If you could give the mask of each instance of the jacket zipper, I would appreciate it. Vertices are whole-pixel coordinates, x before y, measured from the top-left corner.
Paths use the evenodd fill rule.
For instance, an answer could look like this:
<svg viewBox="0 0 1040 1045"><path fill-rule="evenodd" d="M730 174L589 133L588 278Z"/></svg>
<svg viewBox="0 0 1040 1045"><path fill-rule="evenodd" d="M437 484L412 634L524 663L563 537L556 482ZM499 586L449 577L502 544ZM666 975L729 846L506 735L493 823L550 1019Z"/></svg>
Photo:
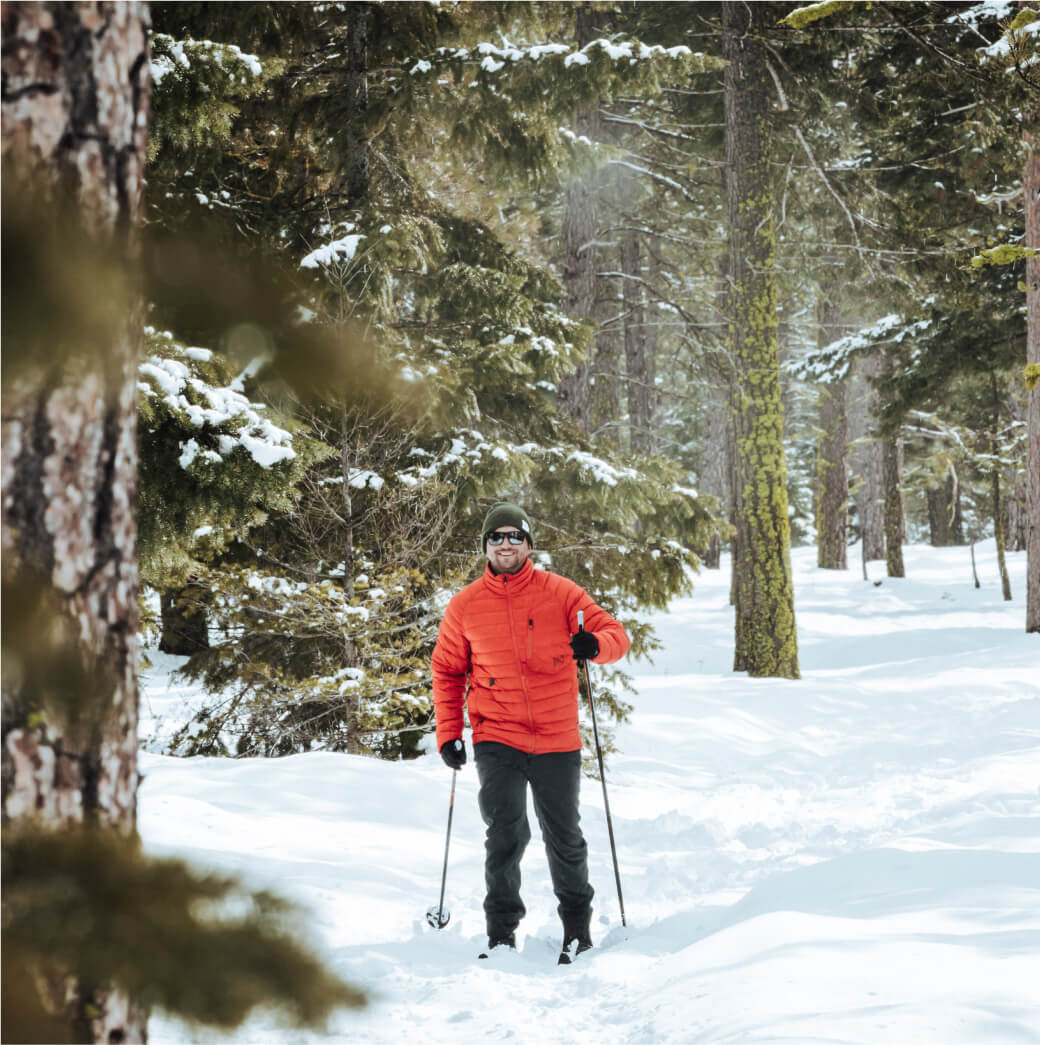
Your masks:
<svg viewBox="0 0 1040 1045"><path fill-rule="evenodd" d="M507 612L509 620L509 629L526 704L531 738L530 754L535 754L535 733L532 708L524 664L520 657L519 645L516 634L511 592L509 586L508 577L503 575L503 584L507 600Z"/></svg>

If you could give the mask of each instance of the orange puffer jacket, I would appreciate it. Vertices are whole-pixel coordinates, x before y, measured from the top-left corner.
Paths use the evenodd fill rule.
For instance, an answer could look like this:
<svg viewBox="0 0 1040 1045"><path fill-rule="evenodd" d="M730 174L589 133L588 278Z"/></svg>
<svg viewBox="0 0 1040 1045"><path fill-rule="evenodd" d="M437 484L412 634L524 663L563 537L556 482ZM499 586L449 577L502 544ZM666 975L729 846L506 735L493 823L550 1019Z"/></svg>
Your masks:
<svg viewBox="0 0 1040 1045"><path fill-rule="evenodd" d="M596 604L582 588L566 578L535 568L528 559L516 575L495 574L487 567L483 576L454 595L447 608L432 658L433 684L438 746L463 735L463 704L467 701L474 742L495 741L532 754L580 750L577 671L569 643L570 635L578 630L577 612L583 610L585 630L595 633L600 649L594 661L606 664L622 658L631 643L621 624Z"/></svg>

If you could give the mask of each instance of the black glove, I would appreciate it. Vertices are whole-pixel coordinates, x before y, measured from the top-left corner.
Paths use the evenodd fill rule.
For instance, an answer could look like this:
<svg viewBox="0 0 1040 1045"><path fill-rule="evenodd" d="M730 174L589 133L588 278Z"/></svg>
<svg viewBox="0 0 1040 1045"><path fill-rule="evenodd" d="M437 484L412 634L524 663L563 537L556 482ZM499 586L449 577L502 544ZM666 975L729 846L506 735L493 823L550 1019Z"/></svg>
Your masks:
<svg viewBox="0 0 1040 1045"><path fill-rule="evenodd" d="M575 661L585 661L594 659L599 654L599 644L594 632L580 631L570 637L570 643Z"/></svg>
<svg viewBox="0 0 1040 1045"><path fill-rule="evenodd" d="M440 749L440 753L443 760L446 765L453 770L459 770L467 762L467 755L464 743L461 739L454 739L446 742Z"/></svg>

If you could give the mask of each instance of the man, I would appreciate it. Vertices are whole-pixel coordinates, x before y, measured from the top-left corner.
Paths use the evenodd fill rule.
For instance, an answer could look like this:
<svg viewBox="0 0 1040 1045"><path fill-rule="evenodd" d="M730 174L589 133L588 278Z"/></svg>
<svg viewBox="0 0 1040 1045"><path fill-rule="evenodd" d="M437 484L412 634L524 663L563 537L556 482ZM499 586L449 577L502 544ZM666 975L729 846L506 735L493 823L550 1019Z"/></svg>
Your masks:
<svg viewBox="0 0 1040 1045"><path fill-rule="evenodd" d="M445 612L432 660L437 743L444 762L455 771L468 759L463 741L463 705L467 702L480 788L479 805L486 826L485 909L489 949L515 946L515 931L526 910L520 896L520 862L531 835L526 809L529 784L545 845L564 936L561 962L589 949L593 889L588 881L587 846L579 825L579 792L581 763L576 660L610 663L624 656L631 643L622 626L572 581L534 567L529 557L534 541L527 512L514 503L498 503L489 510L483 525L482 548L488 561L484 574L453 597ZM586 631L578 632L578 611L583 611Z"/></svg>

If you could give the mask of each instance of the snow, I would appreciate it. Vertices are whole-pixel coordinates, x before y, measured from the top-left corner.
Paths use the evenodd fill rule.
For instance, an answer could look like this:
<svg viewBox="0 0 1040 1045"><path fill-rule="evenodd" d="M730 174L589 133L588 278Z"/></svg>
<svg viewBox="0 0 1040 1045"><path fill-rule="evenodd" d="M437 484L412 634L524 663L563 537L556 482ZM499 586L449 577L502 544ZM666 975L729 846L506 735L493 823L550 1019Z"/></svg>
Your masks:
<svg viewBox="0 0 1040 1045"><path fill-rule="evenodd" d="M300 263L301 268L311 269L330 266L338 262L349 262L353 260L356 254L360 241L366 238L363 234L353 234L346 235L312 251L305 256Z"/></svg>
<svg viewBox="0 0 1040 1045"><path fill-rule="evenodd" d="M199 459L218 465L239 446L246 451L258 465L266 469L281 461L294 458L291 433L279 427L261 413L265 409L263 404L252 402L241 392L246 376L254 373L265 360L260 356L228 387L217 387L195 377L189 367L178 359L152 355L139 364L138 373L144 380L138 381L138 391L152 399L159 394L172 412L179 413L194 427L204 430L234 424L239 425L233 434L217 433L219 452L202 448L196 439L190 438L181 443L180 466L186 469ZM211 351L200 348L182 349L184 357L203 363L213 356ZM190 400L185 393L189 388L209 405L204 406ZM163 331L159 336L169 340L169 335ZM146 329L151 334L157 333L151 328Z"/></svg>
<svg viewBox="0 0 1040 1045"><path fill-rule="evenodd" d="M655 661L629 664L636 691L630 723L619 728L607 773L628 925L621 927L599 784L585 780L582 811L596 893L595 949L569 968L554 965L559 926L537 829L522 868L528 914L518 934L519 952L482 962L482 836L472 763L458 774L446 897L452 920L438 933L423 918L439 897L450 775L435 755L404 764L323 752L275 760L177 759L156 754L182 706L198 702L198 694L168 673L180 660L153 653L145 679L140 827L146 850L237 874L301 901L313 911L308 937L336 970L371 993L367 1010L337 1015L327 1035L287 1031L259 1013L236 1036L191 1029L158 1012L149 1027L152 1045L204 1042L449 1042L460 1045L505 1039L559 1043L817 1042L871 1045L983 1045L1040 1040L1040 639L1024 634L1024 554L1009 556L1015 602L1002 602L992 540L976 547L982 589L973 588L968 548L905 548L908 580L887 579L879 561L861 579L858 547L850 550L850 571L818 571L811 547L793 551L802 680L754 679L731 673L732 633L728 567L698 574L693 595L649 616L664 644Z"/></svg>
<svg viewBox="0 0 1040 1045"><path fill-rule="evenodd" d="M178 67L187 70L191 68L191 63L185 49L191 49L194 57L206 60L223 69L226 59L230 59L232 66L231 80L236 80L236 74L247 73L253 77L260 77L263 73L262 63L258 56L242 51L237 45L190 39L178 40L166 34L154 34L154 43L160 43L171 52L170 56L156 55L151 58L150 65L153 83L158 86L167 75Z"/></svg>

